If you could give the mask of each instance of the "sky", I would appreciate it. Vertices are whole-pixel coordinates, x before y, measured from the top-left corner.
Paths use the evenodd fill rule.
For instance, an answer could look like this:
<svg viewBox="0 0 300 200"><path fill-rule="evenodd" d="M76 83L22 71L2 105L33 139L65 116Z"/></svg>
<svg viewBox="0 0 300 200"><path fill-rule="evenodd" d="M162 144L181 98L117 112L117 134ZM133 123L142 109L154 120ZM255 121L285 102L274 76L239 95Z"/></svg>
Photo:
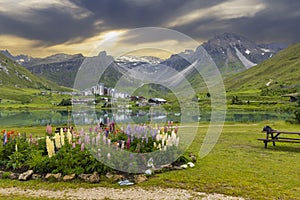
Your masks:
<svg viewBox="0 0 300 200"><path fill-rule="evenodd" d="M289 45L300 41L300 1L296 0L49 0L45 1L37 0L0 0L0 49L10 51L13 55L24 54L36 57L43 57L58 53L66 53L70 54L81 53L85 55L91 55L104 50L111 55L117 55L119 50L134 47L144 47L153 44L159 44L164 48L175 51L181 51L194 45L178 41L170 40L166 37L161 37L155 31L135 37L136 28L151 27L159 27L173 30L192 38L200 44L220 33L229 32L240 34L254 41L261 43L283 43ZM160 58L165 56L169 53L160 51Z"/></svg>

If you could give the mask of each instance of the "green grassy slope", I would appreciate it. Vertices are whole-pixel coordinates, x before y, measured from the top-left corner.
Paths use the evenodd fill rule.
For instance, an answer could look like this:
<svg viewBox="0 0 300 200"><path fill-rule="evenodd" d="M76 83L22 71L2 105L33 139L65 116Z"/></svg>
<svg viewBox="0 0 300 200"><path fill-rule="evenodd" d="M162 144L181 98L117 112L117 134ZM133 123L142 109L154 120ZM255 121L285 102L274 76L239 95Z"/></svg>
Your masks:
<svg viewBox="0 0 300 200"><path fill-rule="evenodd" d="M39 91L55 90L56 91L66 91L71 90L57 85L57 84L43 78L34 75L28 70L24 67L18 64L2 54L0 54L0 98L5 99L18 101L25 102L31 102L31 97L33 93L39 93Z"/></svg>
<svg viewBox="0 0 300 200"><path fill-rule="evenodd" d="M61 90L63 89L56 84L45 79L38 77L34 75L28 70L24 67L18 64L2 54L0 54L0 86L12 87L19 88L32 88L50 90L50 89L55 90Z"/></svg>
<svg viewBox="0 0 300 200"><path fill-rule="evenodd" d="M226 89L230 91L246 90L257 89L262 89L266 88L276 90L297 90L300 85L300 43L297 43L278 53L278 54L264 62L245 71L237 74L225 80ZM269 82L271 82L269 86L265 86Z"/></svg>

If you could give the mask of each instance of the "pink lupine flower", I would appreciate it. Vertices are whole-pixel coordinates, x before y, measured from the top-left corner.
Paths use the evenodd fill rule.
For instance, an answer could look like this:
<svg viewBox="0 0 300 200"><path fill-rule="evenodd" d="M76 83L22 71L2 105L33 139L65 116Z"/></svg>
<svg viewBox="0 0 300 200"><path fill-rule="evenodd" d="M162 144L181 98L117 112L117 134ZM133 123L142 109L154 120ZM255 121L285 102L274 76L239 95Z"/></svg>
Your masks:
<svg viewBox="0 0 300 200"><path fill-rule="evenodd" d="M50 135L52 134L52 126L49 124L47 124L46 129L46 133Z"/></svg>
<svg viewBox="0 0 300 200"><path fill-rule="evenodd" d="M72 148L76 148L76 143L74 141L72 144Z"/></svg>
<svg viewBox="0 0 300 200"><path fill-rule="evenodd" d="M128 137L126 144L127 149L130 149L130 145L131 141L130 137Z"/></svg>
<svg viewBox="0 0 300 200"><path fill-rule="evenodd" d="M176 135L178 132L179 127L176 125L175 130Z"/></svg>
<svg viewBox="0 0 300 200"><path fill-rule="evenodd" d="M84 151L84 146L85 146L83 142L81 145L81 151Z"/></svg>
<svg viewBox="0 0 300 200"><path fill-rule="evenodd" d="M99 145L100 138L100 134L98 134L96 138L96 145Z"/></svg>
<svg viewBox="0 0 300 200"><path fill-rule="evenodd" d="M165 126L164 129L164 133L167 133L168 131L168 127Z"/></svg>

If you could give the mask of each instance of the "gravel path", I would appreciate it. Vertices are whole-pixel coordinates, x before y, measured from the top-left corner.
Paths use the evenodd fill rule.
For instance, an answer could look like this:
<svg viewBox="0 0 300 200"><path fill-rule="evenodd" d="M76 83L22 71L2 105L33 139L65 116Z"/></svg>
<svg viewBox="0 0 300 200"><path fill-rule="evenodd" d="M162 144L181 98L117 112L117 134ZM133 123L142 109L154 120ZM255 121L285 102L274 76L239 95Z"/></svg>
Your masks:
<svg viewBox="0 0 300 200"><path fill-rule="evenodd" d="M44 197L56 199L56 198L65 199L83 199L87 200L104 199L111 199L115 200L122 199L135 199L148 200L152 199L157 200L161 199L168 200L172 200L177 199L181 200L192 199L215 200L215 199L222 200L243 200L243 198L227 196L219 194L209 194L180 189L168 188L169 189L156 188L158 189L150 188L146 190L139 188L131 188L117 189L102 187L87 189L80 188L76 190L72 189L57 191L45 190L41 189L37 190L23 189L16 187L12 187L10 188L0 188L0 193L4 196L12 196L16 194L22 195L30 197Z"/></svg>

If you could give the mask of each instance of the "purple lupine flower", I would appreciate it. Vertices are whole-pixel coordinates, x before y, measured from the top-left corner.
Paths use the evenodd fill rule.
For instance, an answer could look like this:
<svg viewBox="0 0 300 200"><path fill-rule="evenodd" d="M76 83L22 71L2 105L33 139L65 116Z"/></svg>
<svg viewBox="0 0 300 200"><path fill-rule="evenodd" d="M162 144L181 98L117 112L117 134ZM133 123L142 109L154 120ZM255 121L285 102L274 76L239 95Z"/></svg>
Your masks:
<svg viewBox="0 0 300 200"><path fill-rule="evenodd" d="M109 134L109 130L107 128L106 130L106 138L107 138Z"/></svg>
<svg viewBox="0 0 300 200"><path fill-rule="evenodd" d="M87 135L85 137L85 142L86 144L90 144L90 137L91 136Z"/></svg>
<svg viewBox="0 0 300 200"><path fill-rule="evenodd" d="M8 140L7 139L7 132L5 130L3 138L3 145L7 145L6 144Z"/></svg>
<svg viewBox="0 0 300 200"><path fill-rule="evenodd" d="M79 146L82 142L80 137L78 140L78 141Z"/></svg>
<svg viewBox="0 0 300 200"><path fill-rule="evenodd" d="M85 146L83 142L81 145L81 151L84 151L84 146Z"/></svg>
<svg viewBox="0 0 300 200"><path fill-rule="evenodd" d="M134 156L134 154L130 154L130 160L133 160Z"/></svg>
<svg viewBox="0 0 300 200"><path fill-rule="evenodd" d="M127 130L131 131L131 125L129 123L126 129Z"/></svg>
<svg viewBox="0 0 300 200"><path fill-rule="evenodd" d="M80 132L79 131L81 137L82 136L84 135L84 130L82 128Z"/></svg>
<svg viewBox="0 0 300 200"><path fill-rule="evenodd" d="M148 144L148 137L146 137L146 144Z"/></svg>
<svg viewBox="0 0 300 200"><path fill-rule="evenodd" d="M128 128L126 131L126 135L129 136L130 134L130 130Z"/></svg>

